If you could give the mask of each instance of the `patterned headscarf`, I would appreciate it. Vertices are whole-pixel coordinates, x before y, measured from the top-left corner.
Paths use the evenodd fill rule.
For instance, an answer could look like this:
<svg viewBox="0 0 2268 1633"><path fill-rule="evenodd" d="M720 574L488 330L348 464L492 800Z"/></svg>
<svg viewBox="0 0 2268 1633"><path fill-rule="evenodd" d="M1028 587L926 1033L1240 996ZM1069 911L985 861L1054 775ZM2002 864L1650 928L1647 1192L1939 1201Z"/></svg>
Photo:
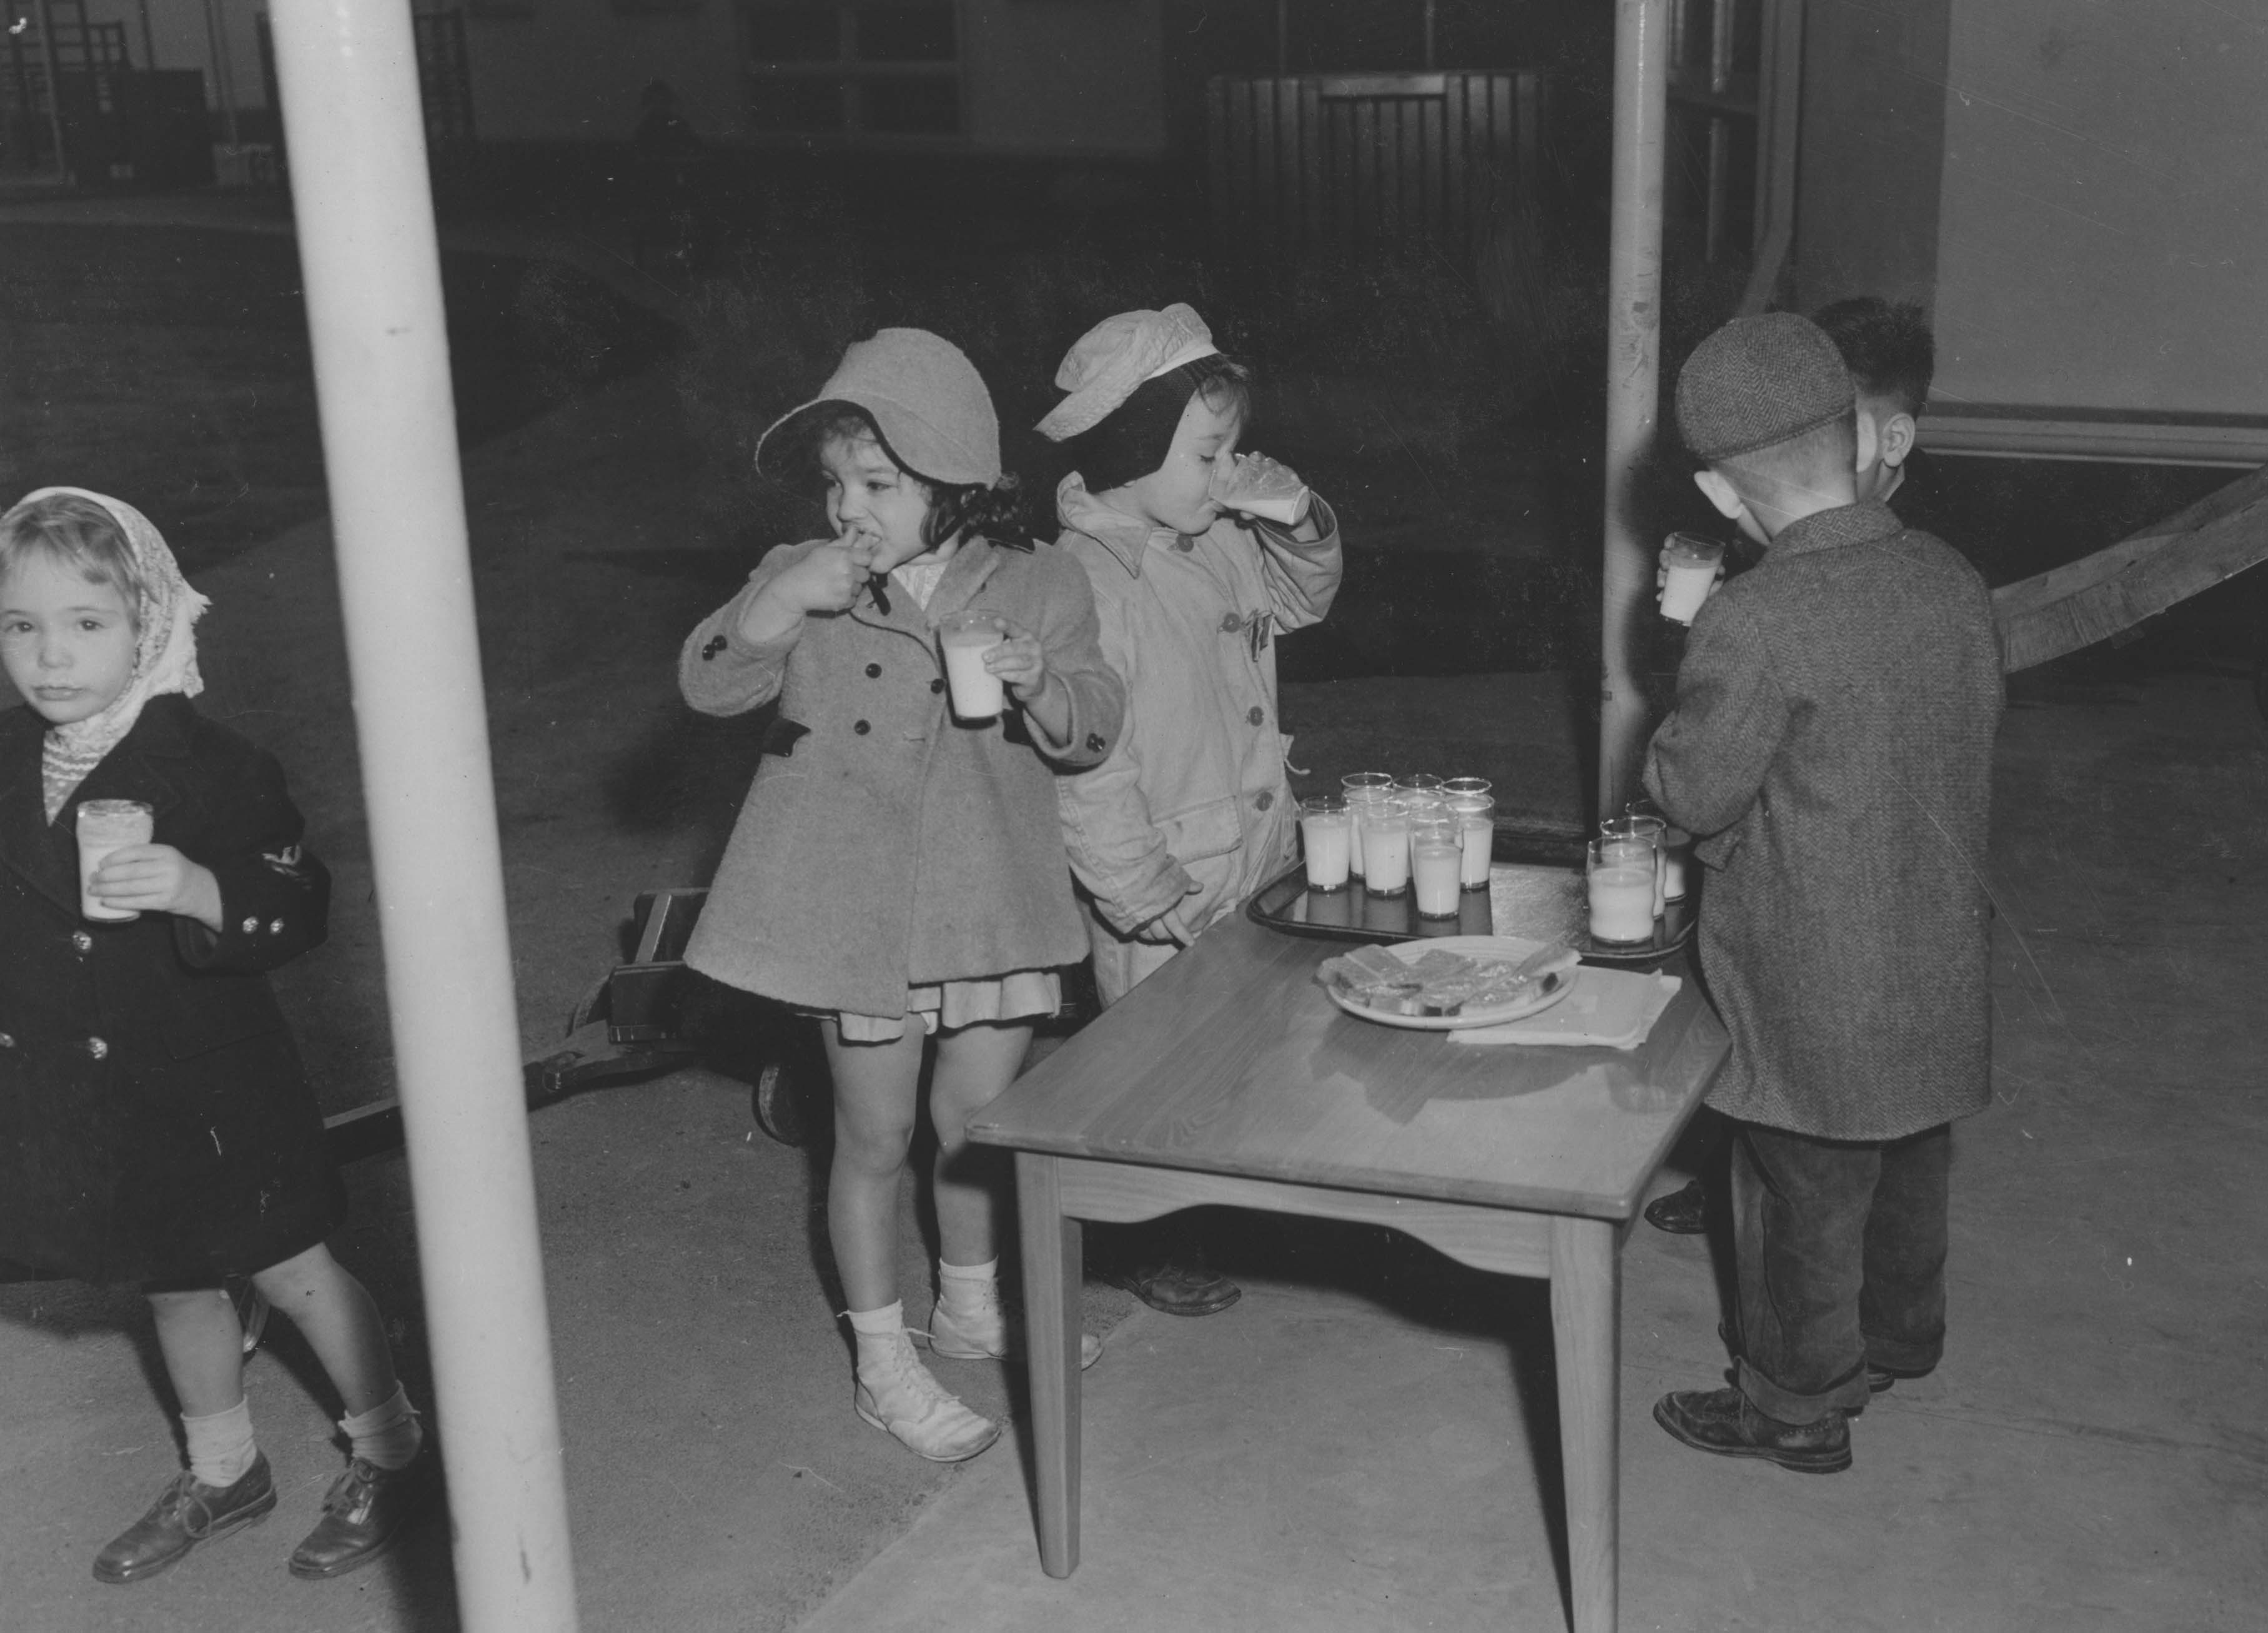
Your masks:
<svg viewBox="0 0 2268 1633"><path fill-rule="evenodd" d="M187 584L159 531L138 510L117 499L77 488L50 487L30 493L19 504L70 495L100 506L119 525L132 552L141 581L140 601L135 610L137 641L134 665L126 688L100 712L83 720L49 728L43 743L43 802L51 824L80 783L130 731L151 698L173 692L193 698L204 689L196 658L193 625L210 602Z"/></svg>

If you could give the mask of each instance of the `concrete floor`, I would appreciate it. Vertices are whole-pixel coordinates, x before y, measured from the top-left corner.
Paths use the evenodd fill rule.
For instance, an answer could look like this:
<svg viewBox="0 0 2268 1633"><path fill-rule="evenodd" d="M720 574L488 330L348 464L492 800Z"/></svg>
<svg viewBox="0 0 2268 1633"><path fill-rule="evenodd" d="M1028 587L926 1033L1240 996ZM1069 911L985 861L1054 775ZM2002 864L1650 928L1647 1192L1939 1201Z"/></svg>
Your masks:
<svg viewBox="0 0 2268 1633"><path fill-rule="evenodd" d="M2186 1630L2257 1628L2268 1590L2268 1459L2258 1406L2268 1371L2268 1219L2257 1179L2268 1142L2262 1069L2268 734L2234 682L2167 676L2145 686L2028 684L2005 733L1995 858L1998 1105L1958 1132L1950 1348L1940 1372L1881 1397L1855 1429L1855 1468L1826 1479L1705 1458L1672 1442L1648 1415L1662 1390L1712 1384L1723 1367L1708 1246L1639 1227L1625 1252L1622 1622L1629 1629ZM1024 1463L989 1457L929 1506L907 1533L803 1625L807 1633L877 1633L941 1625L1012 1629L1559 1628L1548 1309L1534 1289L1303 1223L1285 1228L1326 1240L1295 1275L1265 1272L1235 1310L1202 1322L1139 1313L1087 1382L1083 1564L1067 1582L1039 1572Z"/></svg>
<svg viewBox="0 0 2268 1633"><path fill-rule="evenodd" d="M2268 1216L2264 979L2268 973L2268 731L2235 678L2117 673L2099 663L2021 680L2002 738L1994 857L1998 1105L1958 1134L1951 1348L1940 1372L1883 1398L1857 1427L1854 1469L1816 1480L1686 1452L1649 1421L1655 1394L1715 1379L1717 1297L1707 1245L1637 1230L1626 1254L1622 1583L1626 1629L2249 1630L2268 1595ZM554 1106L534 1123L584 1624L593 1629L1491 1628L1561 1628L1545 1312L1535 1286L1470 1274L1392 1238L1301 1223L1245 1231L1230 1257L1251 1291L1222 1317L1178 1323L1090 1288L1089 1322L1110 1349L1087 1382L1085 1563L1061 1585L1038 1571L1025 1464L1010 1443L958 1471L923 1465L857 1421L813 1222L821 1191L806 1156L751 1134L744 1086L696 1072ZM698 878L745 778L746 742L685 729L656 656L727 589L683 572L692 534L666 381L606 392L481 451L469 474L528 1053L555 1048L559 1016L611 955L615 920L637 889ZM431 1526L386 1565L326 1586L292 1582L281 1567L335 1468L323 1393L286 1334L250 1368L249 1393L285 1497L275 1520L132 1591L95 1585L85 1562L176 1467L137 1299L88 1289L0 1288L0 1629L29 1633L446 1633L456 1625L446 1532ZM388 1065L325 537L318 526L249 550L212 575L208 704L282 750L342 884L331 944L282 983L328 1094L382 1093ZM1493 776L1522 816L1566 815L1577 805L1579 711L1557 676L1489 676L1287 687L1284 716L1317 774L1414 758ZM407 1181L392 1159L358 1164L342 1254L372 1282L425 1398ZM1020 1411L1021 1381L998 1366L940 1366L984 1410ZM909 1314L927 1302L909 1252Z"/></svg>

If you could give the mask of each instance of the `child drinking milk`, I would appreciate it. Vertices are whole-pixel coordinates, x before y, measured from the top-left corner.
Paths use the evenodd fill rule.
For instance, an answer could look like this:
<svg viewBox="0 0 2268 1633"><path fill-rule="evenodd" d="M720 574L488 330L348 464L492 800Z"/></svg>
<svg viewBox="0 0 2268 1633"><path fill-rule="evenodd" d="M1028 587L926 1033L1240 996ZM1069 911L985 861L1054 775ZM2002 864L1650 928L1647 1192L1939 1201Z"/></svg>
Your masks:
<svg viewBox="0 0 2268 1633"><path fill-rule="evenodd" d="M1060 785L1064 837L1086 901L1099 995L1112 1005L1294 860L1297 814L1285 766L1290 740L1279 731L1273 636L1320 622L1340 586L1343 552L1330 509L1275 461L1236 453L1249 414L1247 371L1219 353L1200 314L1182 303L1107 318L1073 345L1055 381L1068 394L1037 428L1068 447L1079 466L1057 491L1063 547L1087 571L1101 621L1103 652L1127 683L1126 729L1105 765ZM1097 1256L1124 1261L1105 1271L1155 1308L1190 1317L1224 1310L1240 1296L1234 1282L1204 1266L1201 1245L1185 1224L1138 1230Z"/></svg>
<svg viewBox="0 0 2268 1633"><path fill-rule="evenodd" d="M857 1343L855 1410L925 1458L949 1462L977 1455L1000 1430L943 1389L913 1353L903 1322L895 1248L898 1201L928 1038L936 1039L930 1110L939 1147L933 1178L942 1252L932 1350L950 1358L1002 1357L1012 1348L997 1285L998 1186L983 1152L966 1149L966 1120L1005 1089L1021 1064L1034 1022L1058 1008L1057 969L1086 952L1055 816L1054 769L1095 764L1117 737L1123 691L1101 654L1093 600L1078 564L1014 531L1012 486L1001 471L997 419L984 382L958 348L922 329L888 329L852 345L815 399L775 422L758 444L758 468L772 472L797 456L816 462L835 537L772 550L734 598L696 629L681 653L680 685L693 707L722 716L780 699L760 765L686 955L689 965L719 980L819 1015L836 1097L828 1227ZM956 719L939 654L940 625L968 610L987 615L1003 637L983 658L1012 705L993 719Z"/></svg>
<svg viewBox="0 0 2268 1633"><path fill-rule="evenodd" d="M195 1546L263 1518L278 1500L268 1460L256 1446L241 1382L241 1333L223 1279L242 1275L298 1326L343 1400L351 1458L288 1564L295 1576L332 1578L370 1562L440 1492L439 1467L394 1371L375 1303L325 1247L344 1203L295 1046L263 972L323 941L328 875L301 845L302 824L275 759L232 731L201 718L188 698L202 690L192 628L207 602L184 582L158 532L132 506L76 489L36 491L0 518L0 659L29 706L0 717L0 1255L52 1275L139 1283L149 1299L190 1459L143 1518L99 1552L92 1570L105 1583L135 1583L171 1567ZM151 840L110 851L82 888L75 831L78 808L93 801L139 801L154 813Z"/></svg>

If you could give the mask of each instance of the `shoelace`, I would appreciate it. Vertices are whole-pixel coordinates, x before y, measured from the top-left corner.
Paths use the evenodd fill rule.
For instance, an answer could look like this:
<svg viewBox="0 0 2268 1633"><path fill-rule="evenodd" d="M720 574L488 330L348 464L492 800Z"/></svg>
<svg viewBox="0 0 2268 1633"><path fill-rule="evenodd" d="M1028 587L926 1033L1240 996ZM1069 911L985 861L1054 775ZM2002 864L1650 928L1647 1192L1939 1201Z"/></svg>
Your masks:
<svg viewBox="0 0 2268 1633"><path fill-rule="evenodd" d="M875 1378L868 1384L869 1393L879 1398L885 1387L902 1386L909 1391L922 1407L921 1417L940 1406L959 1403L919 1362L908 1341L890 1347ZM919 1329L902 1328L900 1337L909 1340Z"/></svg>

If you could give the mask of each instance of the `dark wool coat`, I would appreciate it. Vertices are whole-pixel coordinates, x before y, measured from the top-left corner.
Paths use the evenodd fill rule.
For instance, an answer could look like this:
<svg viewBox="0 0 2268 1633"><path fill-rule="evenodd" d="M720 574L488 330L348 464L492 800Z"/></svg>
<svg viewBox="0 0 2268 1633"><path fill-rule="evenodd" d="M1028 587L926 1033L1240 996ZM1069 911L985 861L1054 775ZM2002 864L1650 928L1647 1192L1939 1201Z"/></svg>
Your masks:
<svg viewBox="0 0 2268 1633"><path fill-rule="evenodd" d="M1096 612L1085 571L1056 546L1009 550L968 540L949 561L925 610L895 580L886 584L887 611L868 589L847 613L808 617L791 640L759 647L738 633L743 609L770 579L826 542L778 547L765 557L740 594L693 632L681 654L681 689L690 706L711 714L738 714L779 697L780 713L686 953L690 966L734 986L811 1009L902 1017L910 986L1074 964L1087 951L1057 821L1053 766L1080 768L1102 760L1119 733L1124 691L1100 650ZM1072 698L1067 741L1044 745L1018 709L979 727L952 720L935 630L946 616L967 609L997 611L1036 637Z"/></svg>
<svg viewBox="0 0 2268 1633"><path fill-rule="evenodd" d="M1727 583L1695 617L1673 711L1653 738L1644 780L1671 820L1694 833L1706 872L1699 931L1703 973L1734 1045L1708 1101L1734 1117L1824 1139L1890 1140L1984 1108L1989 1102L1989 931L1984 876L1992 748L2002 705L2001 670L1988 592L1976 571L1939 539L1905 528L1885 506L1865 503L1815 514L1786 528L1755 569Z"/></svg>
<svg viewBox="0 0 2268 1633"><path fill-rule="evenodd" d="M303 825L276 760L232 731L201 718L185 697L152 698L128 735L93 769L50 825L41 806L40 751L47 723L28 707L0 714L0 1257L56 1275L166 1285L208 1285L286 1260L326 1238L342 1216L344 1196L325 1152L321 1120L265 971L320 942L326 932L329 878L320 862L299 848ZM188 918L152 913L122 924L86 921L80 914L74 813L82 800L140 799L155 808L154 839L210 869L220 884L225 930L218 937Z"/></svg>

